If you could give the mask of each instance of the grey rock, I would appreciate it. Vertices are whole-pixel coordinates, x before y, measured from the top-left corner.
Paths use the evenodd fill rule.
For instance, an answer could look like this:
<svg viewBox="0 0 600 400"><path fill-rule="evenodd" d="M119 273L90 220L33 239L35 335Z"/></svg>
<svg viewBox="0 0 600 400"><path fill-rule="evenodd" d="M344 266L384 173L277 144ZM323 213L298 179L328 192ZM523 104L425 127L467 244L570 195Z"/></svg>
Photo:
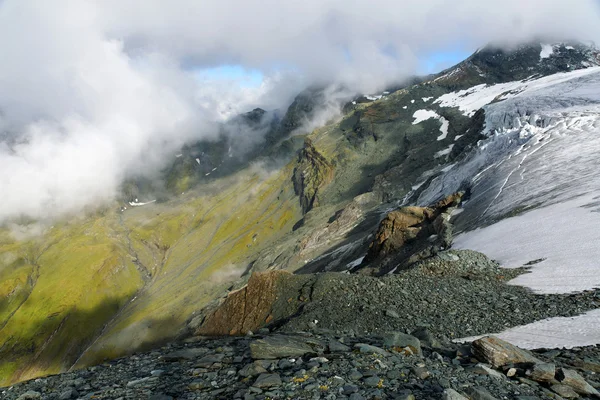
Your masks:
<svg viewBox="0 0 600 400"><path fill-rule="evenodd" d="M450 388L446 389L445 389L442 395L442 399L445 400L468 400L468 399L459 393L454 390Z"/></svg>
<svg viewBox="0 0 600 400"><path fill-rule="evenodd" d="M77 398L79 395L79 393L73 388L66 388L59 396L59 400L68 400L73 398Z"/></svg>
<svg viewBox="0 0 600 400"><path fill-rule="evenodd" d="M153 394L147 399L150 400L173 400L173 397L171 396L166 395L162 394Z"/></svg>
<svg viewBox="0 0 600 400"><path fill-rule="evenodd" d="M299 338L289 336L275 335L256 340L250 344L251 355L255 359L276 359L288 357L300 357L307 354L316 352L311 345Z"/></svg>
<svg viewBox="0 0 600 400"><path fill-rule="evenodd" d="M472 372L473 372L480 375L487 375L499 380L505 380L506 378L503 374L495 370L484 364L478 363L474 368L473 366Z"/></svg>
<svg viewBox="0 0 600 400"><path fill-rule="evenodd" d="M388 317L397 319L400 318L400 315L395 311L391 309L387 309L385 312L385 315Z"/></svg>
<svg viewBox="0 0 600 400"><path fill-rule="evenodd" d="M414 374L420 379L422 380L426 379L431 375L429 371L426 369L422 367L414 367L413 370Z"/></svg>
<svg viewBox="0 0 600 400"><path fill-rule="evenodd" d="M349 376L349 379L355 381L361 379L363 376L363 374L356 370L352 370L348 376Z"/></svg>
<svg viewBox="0 0 600 400"><path fill-rule="evenodd" d="M465 389L465 393L468 395L471 400L499 400L493 396L485 389L481 387L470 387Z"/></svg>
<svg viewBox="0 0 600 400"><path fill-rule="evenodd" d="M378 354L387 356L391 355L390 353L383 349L375 346L363 343L359 343L354 346L354 347L358 349L361 353L370 354Z"/></svg>
<svg viewBox="0 0 600 400"><path fill-rule="evenodd" d="M405 348L409 347L413 354L422 355L421 344L419 339L411 335L406 334L399 332L393 332L385 335L383 339L384 343L384 346L389 348L396 347Z"/></svg>
<svg viewBox="0 0 600 400"><path fill-rule="evenodd" d="M328 348L330 352L346 352L350 351L350 348L337 340L330 340L328 343Z"/></svg>
<svg viewBox="0 0 600 400"><path fill-rule="evenodd" d="M281 385L282 383L281 379L279 374L273 373L275 374L270 374L264 373L259 376L254 383L253 386L259 388L263 388L277 386Z"/></svg>
<svg viewBox="0 0 600 400"><path fill-rule="evenodd" d="M439 340L435 338L428 328L424 327L420 327L411 332L411 335L419 339L421 344L422 345L433 348L441 348L442 346Z"/></svg>
<svg viewBox="0 0 600 400"><path fill-rule="evenodd" d="M366 398L360 394L358 393L354 393L349 396L349 400L366 400Z"/></svg>
<svg viewBox="0 0 600 400"><path fill-rule="evenodd" d="M221 362L225 356L224 354L211 354L204 356L196 362L195 366L200 367L211 367L213 364Z"/></svg>
<svg viewBox="0 0 600 400"><path fill-rule="evenodd" d="M369 387L377 387L380 383L380 378L376 375L374 375L370 377L364 379L364 384Z"/></svg>
<svg viewBox="0 0 600 400"><path fill-rule="evenodd" d="M344 385L342 388L342 393L345 395L347 395L358 392L359 389L358 386L349 384L348 385Z"/></svg>
<svg viewBox="0 0 600 400"><path fill-rule="evenodd" d="M170 353L165 355L161 357L162 360L171 362L175 361L184 360L191 360L203 355L206 353L206 349L200 348L187 348Z"/></svg>
<svg viewBox="0 0 600 400"><path fill-rule="evenodd" d="M579 398L579 395L569 386L562 384L555 384L550 387L551 390L560 396L566 399Z"/></svg>
<svg viewBox="0 0 600 400"><path fill-rule="evenodd" d="M17 398L17 400L33 400L40 399L42 398L41 393L40 393L36 391L27 391Z"/></svg>
<svg viewBox="0 0 600 400"><path fill-rule="evenodd" d="M258 375L265 373L267 373L267 370L257 362L254 362L243 367L238 373L241 376L246 377L250 377Z"/></svg>
<svg viewBox="0 0 600 400"><path fill-rule="evenodd" d="M556 379L562 384L570 386L576 392L587 396L591 395L595 396L600 397L600 393L593 387L580 375L576 372L572 370L563 368L559 368L556 372Z"/></svg>
<svg viewBox="0 0 600 400"><path fill-rule="evenodd" d="M550 382L554 380L556 372L556 368L554 364L548 363L538 363L533 365L531 369L527 371L526 375L531 379L538 382Z"/></svg>

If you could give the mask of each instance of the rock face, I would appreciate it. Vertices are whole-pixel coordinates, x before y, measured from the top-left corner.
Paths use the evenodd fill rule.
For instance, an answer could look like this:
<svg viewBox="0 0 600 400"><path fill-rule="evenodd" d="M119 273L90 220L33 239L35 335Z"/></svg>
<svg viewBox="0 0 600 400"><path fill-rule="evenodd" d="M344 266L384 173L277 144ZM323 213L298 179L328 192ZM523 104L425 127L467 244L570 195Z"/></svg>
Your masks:
<svg viewBox="0 0 600 400"><path fill-rule="evenodd" d="M201 326L196 330L195 335L238 335L245 334L251 331L255 331L271 322L275 312L280 318L290 315L298 309L297 303L301 303L304 299L301 293L295 291L295 295L289 302L283 301L286 306L277 308L278 300L286 287L303 287L302 283L309 277L305 276L294 276L286 271L275 271L259 272L252 274L247 285L243 288L230 294L225 300L213 313L208 315Z"/></svg>
<svg viewBox="0 0 600 400"><path fill-rule="evenodd" d="M319 204L319 200L318 196L320 189L329 183L333 180L334 172L333 166L314 146L311 140L307 138L305 141L304 148L299 152L297 165L295 169L292 178L296 194L300 197L300 204L304 213L306 213Z"/></svg>
<svg viewBox="0 0 600 400"><path fill-rule="evenodd" d="M428 207L403 207L395 211L390 212L381 222L362 265L368 267L367 271L380 275L387 273L393 268L400 271L423 259L431 257L439 251L450 247L452 242L452 227L449 221L451 211L459 205L464 193L460 192L451 195Z"/></svg>

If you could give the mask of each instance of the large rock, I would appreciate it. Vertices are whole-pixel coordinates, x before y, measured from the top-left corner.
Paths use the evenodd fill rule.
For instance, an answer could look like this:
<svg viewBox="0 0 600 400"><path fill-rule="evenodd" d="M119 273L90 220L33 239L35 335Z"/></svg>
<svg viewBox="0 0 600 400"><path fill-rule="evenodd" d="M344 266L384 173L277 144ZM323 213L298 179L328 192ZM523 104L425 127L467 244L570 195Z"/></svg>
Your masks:
<svg viewBox="0 0 600 400"><path fill-rule="evenodd" d="M413 336L399 332L394 332L386 334L383 338L384 346L391 348L398 348L403 349L408 348L412 354L418 355L422 355L421 343L419 339Z"/></svg>
<svg viewBox="0 0 600 400"><path fill-rule="evenodd" d="M583 395L600 397L600 393L593 387L580 375L576 372L572 370L564 368L559 368L556 372L556 378L561 384L566 385L570 387L576 392Z"/></svg>
<svg viewBox="0 0 600 400"><path fill-rule="evenodd" d="M449 248L452 242L452 227L449 221L451 212L461 201L463 193L459 192L449 196L429 207L403 207L395 211L390 212L381 222L362 265L365 271L378 275L385 274L393 268L400 271L423 259L431 257L441 250Z"/></svg>
<svg viewBox="0 0 600 400"><path fill-rule="evenodd" d="M555 364L549 363L539 363L534 365L531 369L527 371L528 378L538 382L551 382L555 379L555 375L556 371Z"/></svg>
<svg viewBox="0 0 600 400"><path fill-rule="evenodd" d="M252 358L257 359L277 359L287 357L291 357L295 358L300 357L306 354L310 354L322 352L325 348L325 345L317 340L299 337L279 335L275 335L256 340L250 344Z"/></svg>
<svg viewBox="0 0 600 400"><path fill-rule="evenodd" d="M473 353L477 359L491 365L496 368L509 364L530 363L541 363L541 361L533 356L530 352L519 348L494 336L490 336L475 340L472 344Z"/></svg>
<svg viewBox="0 0 600 400"><path fill-rule="evenodd" d="M282 298L283 288L291 286L302 286L300 281L306 280L306 277L296 276L281 270L259 272L252 274L246 286L239 290L231 293L219 307L206 317L202 324L194 333L198 335L210 336L217 335L241 335L258 329L280 318L284 318L294 313L297 309L296 303L300 302L298 293L294 293L290 301ZM276 306L277 300L281 300L285 305L284 309Z"/></svg>

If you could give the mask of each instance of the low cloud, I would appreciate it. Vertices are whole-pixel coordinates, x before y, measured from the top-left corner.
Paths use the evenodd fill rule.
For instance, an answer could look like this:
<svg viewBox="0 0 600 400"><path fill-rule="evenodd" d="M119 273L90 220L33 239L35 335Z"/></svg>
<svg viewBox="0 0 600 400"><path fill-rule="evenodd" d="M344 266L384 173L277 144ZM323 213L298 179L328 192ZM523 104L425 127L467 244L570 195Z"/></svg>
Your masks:
<svg viewBox="0 0 600 400"><path fill-rule="evenodd" d="M600 39L599 6L595 0L573 2L536 0L517 1L383 0L366 1L318 0L290 1L271 0L221 1L100 0L96 1L63 0L44 2L31 0L6 0L0 3L0 49L3 55L0 72L0 223L21 216L37 219L60 216L112 201L123 179L133 174L155 174L185 141L217 138L217 122L255 107L270 109L286 107L298 90L312 84L336 83L357 92L373 92L413 74L421 56L449 47L461 46L470 50L491 41L508 45L538 37L596 40ZM229 63L262 71L265 78L260 86L242 87L233 80L208 81L199 79L196 71ZM326 110L325 117L336 114Z"/></svg>

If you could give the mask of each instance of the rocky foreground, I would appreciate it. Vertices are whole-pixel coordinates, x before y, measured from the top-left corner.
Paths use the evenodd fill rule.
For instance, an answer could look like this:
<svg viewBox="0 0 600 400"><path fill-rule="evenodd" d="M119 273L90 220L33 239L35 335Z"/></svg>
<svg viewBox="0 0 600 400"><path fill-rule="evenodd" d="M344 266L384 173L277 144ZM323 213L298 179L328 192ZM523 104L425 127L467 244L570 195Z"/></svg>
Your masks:
<svg viewBox="0 0 600 400"><path fill-rule="evenodd" d="M7 400L46 399L146 399L159 400L182 399L378 399L472 399L476 400L515 399L527 400L542 399L599 398L600 378L600 347L591 347L568 350L549 350L532 353L517 348L494 337L487 337L469 344L441 343L426 329L420 329L412 335L394 332L379 336L343 336L305 333L291 334L268 333L267 329L253 336L211 338L197 337L150 352L116 360L84 370L38 379L13 386L2 391L2 398Z"/></svg>

